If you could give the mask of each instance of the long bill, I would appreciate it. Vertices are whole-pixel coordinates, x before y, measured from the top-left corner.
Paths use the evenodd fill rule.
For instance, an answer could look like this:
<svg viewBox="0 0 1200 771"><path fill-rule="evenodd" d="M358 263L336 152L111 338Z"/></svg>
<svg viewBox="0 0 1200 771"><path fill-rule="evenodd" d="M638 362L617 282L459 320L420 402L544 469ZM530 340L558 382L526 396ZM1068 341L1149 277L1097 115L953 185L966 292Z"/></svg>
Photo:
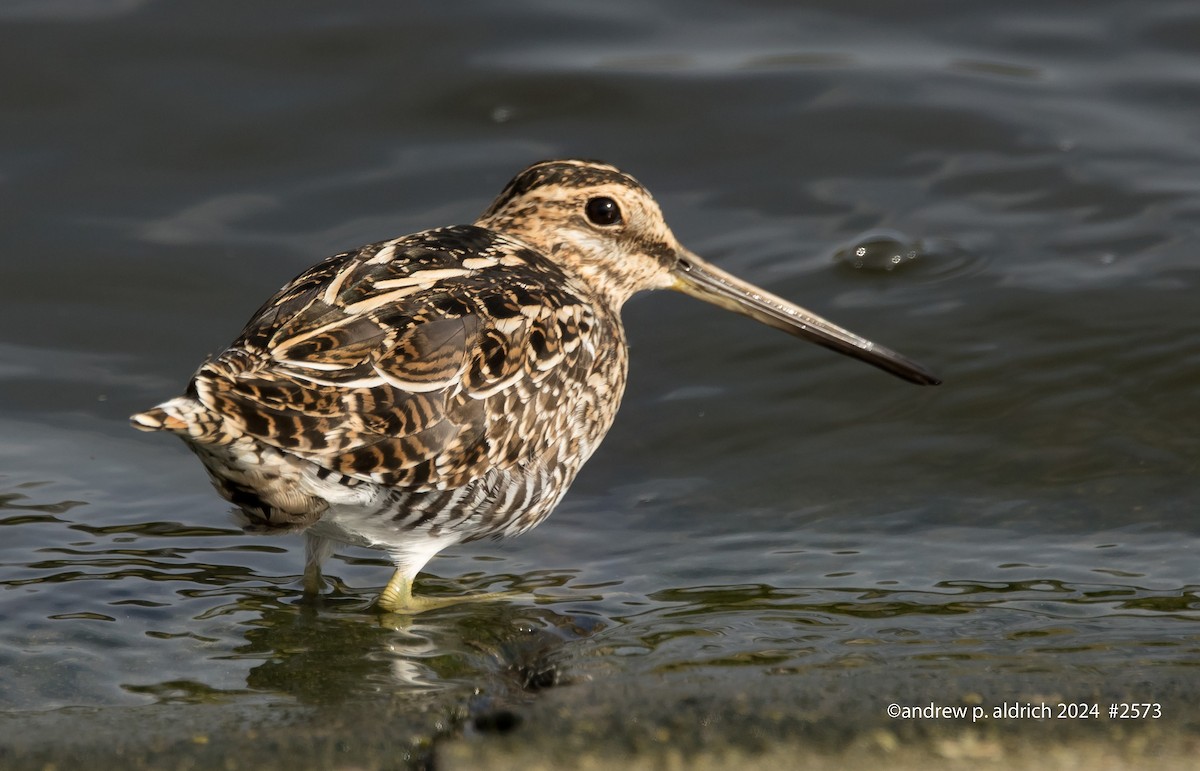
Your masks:
<svg viewBox="0 0 1200 771"><path fill-rule="evenodd" d="M857 335L781 298L740 279L704 261L689 251L681 248L678 261L673 271L674 289L751 318L772 327L865 362L906 380L921 385L938 385L941 381L927 369L900 354Z"/></svg>

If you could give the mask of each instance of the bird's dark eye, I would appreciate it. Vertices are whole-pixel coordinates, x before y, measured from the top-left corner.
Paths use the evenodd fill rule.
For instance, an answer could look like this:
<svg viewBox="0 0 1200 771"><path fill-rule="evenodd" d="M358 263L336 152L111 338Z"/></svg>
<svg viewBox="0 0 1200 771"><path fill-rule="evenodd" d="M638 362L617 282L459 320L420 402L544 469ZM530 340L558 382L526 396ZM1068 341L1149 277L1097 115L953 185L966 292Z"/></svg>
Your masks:
<svg viewBox="0 0 1200 771"><path fill-rule="evenodd" d="M622 223L622 216L620 208L613 199L606 197L595 197L588 200L585 207L586 216L591 223L600 226L609 226Z"/></svg>

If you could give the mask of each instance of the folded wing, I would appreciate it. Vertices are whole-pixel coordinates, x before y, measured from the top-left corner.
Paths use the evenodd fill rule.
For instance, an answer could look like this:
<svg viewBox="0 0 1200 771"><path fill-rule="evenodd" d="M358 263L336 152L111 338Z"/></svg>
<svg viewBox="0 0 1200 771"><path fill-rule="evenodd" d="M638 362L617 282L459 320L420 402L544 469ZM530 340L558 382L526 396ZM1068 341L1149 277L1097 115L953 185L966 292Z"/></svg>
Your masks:
<svg viewBox="0 0 1200 771"><path fill-rule="evenodd" d="M537 419L584 389L595 355L581 340L594 321L591 310L553 262L482 228L464 226L423 233L336 256L296 278L258 311L235 344L200 369L193 383L196 398L248 436L343 475L416 491L457 487L494 469L538 462L537 452L556 443L570 427L561 422L545 424ZM530 431L544 430L543 441L530 441Z"/></svg>

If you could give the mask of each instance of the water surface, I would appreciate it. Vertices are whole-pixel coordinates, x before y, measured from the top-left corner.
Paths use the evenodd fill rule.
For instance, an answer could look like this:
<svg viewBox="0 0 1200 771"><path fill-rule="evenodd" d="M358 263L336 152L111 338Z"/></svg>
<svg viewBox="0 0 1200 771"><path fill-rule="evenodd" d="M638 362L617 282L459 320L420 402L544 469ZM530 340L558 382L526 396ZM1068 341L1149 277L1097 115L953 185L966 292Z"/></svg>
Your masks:
<svg viewBox="0 0 1200 771"><path fill-rule="evenodd" d="M1159 724L1003 722L990 728L1062 739L1071 731L1179 729L1194 738L1200 629L1196 382L1200 150L1193 107L1200 95L1200 14L1188 3L914 3L720 4L484 5L415 9L391 4L63 1L0 8L0 265L0 668L0 733L6 765L140 752L152 764L293 763L422 764L453 740L488 752L500 734L533 743L537 721L607 740L641 752L751 741L744 725L834 748L878 728L900 736L969 729L953 722L912 727L885 717L888 702L984 703L1042 699L1163 702ZM242 535L189 452L177 441L130 431L126 416L178 393L199 361L228 342L263 299L311 262L357 244L475 217L515 171L540 157L602 157L633 173L656 194L679 239L701 255L934 368L946 384L924 390L683 297L639 296L625 310L633 354L629 389L617 424L551 520L519 540L455 547L429 563L426 593L514 589L525 596L387 623L367 607L390 573L384 555L346 547L330 564L331 592L314 606L301 600L302 541Z"/></svg>

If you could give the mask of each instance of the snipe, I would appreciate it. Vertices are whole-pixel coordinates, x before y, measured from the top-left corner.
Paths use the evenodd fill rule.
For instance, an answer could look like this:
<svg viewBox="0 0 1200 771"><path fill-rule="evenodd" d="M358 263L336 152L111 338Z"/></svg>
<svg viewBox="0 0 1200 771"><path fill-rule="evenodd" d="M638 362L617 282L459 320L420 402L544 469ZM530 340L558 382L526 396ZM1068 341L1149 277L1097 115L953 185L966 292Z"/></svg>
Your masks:
<svg viewBox="0 0 1200 771"><path fill-rule="evenodd" d="M613 423L626 384L627 348L619 310L635 292L652 289L676 289L871 364L917 384L938 384L937 377L915 363L714 267L677 243L650 194L633 178L603 163L562 159L534 164L516 176L476 223L429 230L334 255L293 279L255 313L237 341L198 369L184 395L131 418L135 428L175 432L198 454L220 494L240 509L250 530L304 530L309 536L305 586L314 592L320 584L320 564L337 540L389 551L397 569L378 602L386 611L415 612L449 602L412 596L412 580L431 557L453 543L522 533L548 516Z"/></svg>

